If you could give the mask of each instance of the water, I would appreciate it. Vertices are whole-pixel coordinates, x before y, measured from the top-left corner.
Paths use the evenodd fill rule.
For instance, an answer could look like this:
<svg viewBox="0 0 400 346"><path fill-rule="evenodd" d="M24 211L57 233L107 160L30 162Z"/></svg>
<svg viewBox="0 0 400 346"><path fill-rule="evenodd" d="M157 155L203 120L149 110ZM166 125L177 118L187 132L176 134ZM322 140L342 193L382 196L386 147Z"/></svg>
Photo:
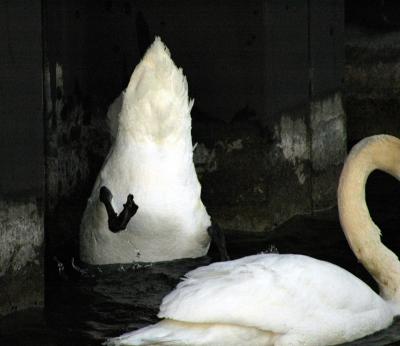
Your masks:
<svg viewBox="0 0 400 346"><path fill-rule="evenodd" d="M15 313L0 320L0 345L47 346L82 346L99 345L107 338L148 325L157 321L156 316L162 297L172 290L184 273L201 265L206 265L217 258L215 251L211 251L210 257L192 260L183 260L146 266L130 265L116 265L97 267L83 267L86 271L83 276L73 271L68 271L61 277L47 281L46 310L36 309ZM277 230L266 235L254 234L229 234L227 244L232 258L236 258L268 250L274 245L281 253L296 253L308 255L335 263L352 272L376 290L376 285L369 275L357 261L347 245L337 219L336 210L312 216L295 217ZM373 218L383 231L383 240L395 253L400 254L400 232L397 232L400 224L400 204L397 200L400 190L397 184L378 175L373 179L380 191L369 191L368 200ZM400 319L396 319L390 328L365 338L346 344L356 346L400 345Z"/></svg>

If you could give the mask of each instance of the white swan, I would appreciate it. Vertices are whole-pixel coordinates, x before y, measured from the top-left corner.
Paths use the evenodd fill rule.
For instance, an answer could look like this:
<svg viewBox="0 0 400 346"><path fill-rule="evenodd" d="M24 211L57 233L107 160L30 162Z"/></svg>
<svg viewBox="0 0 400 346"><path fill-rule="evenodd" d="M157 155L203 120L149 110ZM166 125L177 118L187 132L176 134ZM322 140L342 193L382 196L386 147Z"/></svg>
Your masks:
<svg viewBox="0 0 400 346"><path fill-rule="evenodd" d="M111 149L99 174L86 208L81 224L80 239L80 254L83 261L92 264L126 263L135 261L152 262L202 256L206 254L210 242L207 229L210 225L210 218L200 198L201 187L197 178L193 162L190 113L193 102L189 100L187 82L182 70L177 68L171 58L168 50L158 36L140 63L136 66L126 90L111 106L108 114L112 135L114 139ZM132 194L139 208L123 232L113 233L108 229L108 220L105 207L99 200L99 191L101 186L105 186L113 193L112 206L118 212L122 209L128 194Z"/></svg>
<svg viewBox="0 0 400 346"><path fill-rule="evenodd" d="M389 326L400 310L400 264L396 256L381 243L379 229L371 219L366 205L364 193L367 176L375 169L380 169L400 178L400 140L392 136L382 135L365 139L353 148L347 159L341 175L338 191L338 201L341 224L352 249L358 258L374 277L380 286L381 297L359 279L343 269L330 263L299 255L260 254L232 261L216 263L190 271L175 290L165 297L161 305L159 315L163 320L158 323L107 341L109 345L206 345L210 346L243 345L273 345L277 346L316 345L334 345L359 338Z"/></svg>

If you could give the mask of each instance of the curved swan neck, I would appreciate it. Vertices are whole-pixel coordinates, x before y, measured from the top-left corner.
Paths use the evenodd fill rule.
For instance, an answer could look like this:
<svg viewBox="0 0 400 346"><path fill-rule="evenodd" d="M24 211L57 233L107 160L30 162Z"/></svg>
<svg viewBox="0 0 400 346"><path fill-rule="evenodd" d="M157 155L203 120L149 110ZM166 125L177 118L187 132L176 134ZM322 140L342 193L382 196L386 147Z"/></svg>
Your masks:
<svg viewBox="0 0 400 346"><path fill-rule="evenodd" d="M379 285L382 297L400 304L400 262L395 254L382 244L380 237L380 230L370 217L365 198L365 187L368 176L373 170L378 169L399 178L400 174L400 140L394 137L386 135L379 135L366 138L357 144L349 154L342 171L338 189L338 206L341 225L351 248L358 259L375 279Z"/></svg>

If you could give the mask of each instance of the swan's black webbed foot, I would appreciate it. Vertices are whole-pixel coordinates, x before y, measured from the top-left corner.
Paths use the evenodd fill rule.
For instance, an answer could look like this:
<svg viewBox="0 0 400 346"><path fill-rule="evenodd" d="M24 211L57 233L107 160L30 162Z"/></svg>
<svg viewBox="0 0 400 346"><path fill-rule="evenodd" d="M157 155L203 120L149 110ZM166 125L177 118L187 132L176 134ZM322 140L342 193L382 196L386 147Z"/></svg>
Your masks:
<svg viewBox="0 0 400 346"><path fill-rule="evenodd" d="M112 206L111 203L113 196L110 190L107 187L103 186L100 189L100 193L99 197L100 201L104 204L108 215L108 224L110 232L116 233L120 231L125 230L128 223L138 210L138 206L135 204L132 193L127 196L127 200L121 213L117 215Z"/></svg>
<svg viewBox="0 0 400 346"><path fill-rule="evenodd" d="M211 238L212 242L217 246L220 256L221 261L225 261L230 259L230 258L227 251L225 235L217 223L212 223L212 225L207 229L208 233Z"/></svg>

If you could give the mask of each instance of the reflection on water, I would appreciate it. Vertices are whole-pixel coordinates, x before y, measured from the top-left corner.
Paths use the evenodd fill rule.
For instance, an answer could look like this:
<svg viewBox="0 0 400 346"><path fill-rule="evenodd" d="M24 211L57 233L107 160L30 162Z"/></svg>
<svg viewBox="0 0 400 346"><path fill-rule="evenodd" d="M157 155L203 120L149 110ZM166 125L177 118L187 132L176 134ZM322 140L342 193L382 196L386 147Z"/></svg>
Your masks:
<svg viewBox="0 0 400 346"><path fill-rule="evenodd" d="M0 345L61 346L76 346L99 345L106 338L139 328L156 321L156 316L162 297L175 287L181 276L186 272L196 267L210 263L217 254L212 251L210 257L193 260L182 260L145 266L131 265L116 265L84 268L86 271L83 276L71 276L49 282L47 288L45 311L31 310L14 314L0 320ZM266 235L246 234L228 235L228 247L232 258L237 258L269 249L273 244L282 253L294 253L305 254L337 264L357 275L376 290L376 285L351 252L345 240L336 216L336 211L331 211L312 217L296 217L277 230ZM399 190L380 190L378 194L371 193L369 202L374 220L383 230L384 240L396 253L400 255L400 232L396 232L400 225L400 203L392 195L399 196ZM346 344L355 346L400 345L400 319L397 319L391 327L361 340ZM377 182L381 179L378 175Z"/></svg>

